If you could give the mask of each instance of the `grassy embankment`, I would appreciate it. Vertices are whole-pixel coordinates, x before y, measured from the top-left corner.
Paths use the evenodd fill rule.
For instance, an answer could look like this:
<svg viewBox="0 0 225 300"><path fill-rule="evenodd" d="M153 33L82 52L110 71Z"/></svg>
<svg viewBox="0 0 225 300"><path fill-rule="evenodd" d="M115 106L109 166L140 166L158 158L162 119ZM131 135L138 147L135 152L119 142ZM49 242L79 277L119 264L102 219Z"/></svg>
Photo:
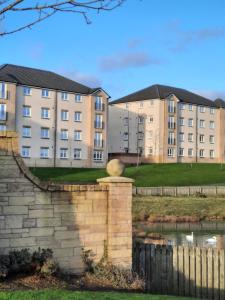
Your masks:
<svg viewBox="0 0 225 300"><path fill-rule="evenodd" d="M27 291L5 292L0 292L0 300L97 300L95 299L102 300L189 300L192 298L187 298L171 296L167 296L140 294L133 294L129 293L129 294L124 293L112 292L85 292L56 290L52 291L51 290L47 291Z"/></svg>
<svg viewBox="0 0 225 300"><path fill-rule="evenodd" d="M142 165L138 167L134 166L126 168L124 176L134 178L136 186L177 186L200 185L212 185L214 184L225 185L225 165L215 164L150 164L148 165ZM59 182L89 183L96 182L96 179L107 176L105 169L96 169L74 168L31 168L31 171L42 180L47 180Z"/></svg>

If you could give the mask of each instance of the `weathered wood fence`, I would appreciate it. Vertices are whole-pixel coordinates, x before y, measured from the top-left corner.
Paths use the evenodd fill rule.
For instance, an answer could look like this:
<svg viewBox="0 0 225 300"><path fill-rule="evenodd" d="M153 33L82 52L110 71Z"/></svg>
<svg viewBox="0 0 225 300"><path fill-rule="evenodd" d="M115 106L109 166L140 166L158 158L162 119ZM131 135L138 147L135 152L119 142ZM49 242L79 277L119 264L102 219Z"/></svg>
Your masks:
<svg viewBox="0 0 225 300"><path fill-rule="evenodd" d="M133 268L139 275L145 279L147 292L153 293L186 296L190 296L199 298L221 300L225 300L225 249L221 250L209 248L174 246L165 246L139 243L135 243L133 254Z"/></svg>

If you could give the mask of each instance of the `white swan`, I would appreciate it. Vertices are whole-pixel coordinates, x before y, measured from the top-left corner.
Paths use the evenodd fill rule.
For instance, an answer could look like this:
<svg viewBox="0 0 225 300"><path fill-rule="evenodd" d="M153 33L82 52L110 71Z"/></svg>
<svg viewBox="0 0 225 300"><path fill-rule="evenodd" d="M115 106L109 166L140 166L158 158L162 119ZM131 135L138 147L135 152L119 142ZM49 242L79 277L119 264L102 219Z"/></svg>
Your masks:
<svg viewBox="0 0 225 300"><path fill-rule="evenodd" d="M191 235L186 235L186 240L189 242L193 243L194 236L192 231Z"/></svg>
<svg viewBox="0 0 225 300"><path fill-rule="evenodd" d="M217 242L217 238L218 237L214 236L213 237L206 240L207 243L209 243L213 244Z"/></svg>

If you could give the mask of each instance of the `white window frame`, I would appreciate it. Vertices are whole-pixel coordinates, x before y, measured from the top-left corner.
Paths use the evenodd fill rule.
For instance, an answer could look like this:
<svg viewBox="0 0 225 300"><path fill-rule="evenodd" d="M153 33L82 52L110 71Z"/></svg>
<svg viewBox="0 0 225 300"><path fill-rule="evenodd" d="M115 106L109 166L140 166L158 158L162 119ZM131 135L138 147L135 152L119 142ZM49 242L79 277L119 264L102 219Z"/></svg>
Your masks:
<svg viewBox="0 0 225 300"><path fill-rule="evenodd" d="M69 100L69 96L68 92L61 92L61 100L64 101L68 101Z"/></svg>
<svg viewBox="0 0 225 300"><path fill-rule="evenodd" d="M74 141L82 141L82 131L80 130L75 130L74 133Z"/></svg>
<svg viewBox="0 0 225 300"><path fill-rule="evenodd" d="M215 108L211 107L210 108L210 113L211 115L215 114Z"/></svg>
<svg viewBox="0 0 225 300"><path fill-rule="evenodd" d="M77 160L81 160L82 158L82 149L78 148L74 148L74 159Z"/></svg>
<svg viewBox="0 0 225 300"><path fill-rule="evenodd" d="M179 109L181 110L185 110L185 103L180 102L179 105Z"/></svg>
<svg viewBox="0 0 225 300"><path fill-rule="evenodd" d="M154 118L152 114L150 117L149 115L149 123L153 123L154 122Z"/></svg>
<svg viewBox="0 0 225 300"><path fill-rule="evenodd" d="M205 106L201 106L203 105L199 106L199 112L201 113L205 113L206 109Z"/></svg>
<svg viewBox="0 0 225 300"><path fill-rule="evenodd" d="M215 136L214 135L210 135L209 138L209 140L210 144L214 144L215 142Z"/></svg>
<svg viewBox="0 0 225 300"><path fill-rule="evenodd" d="M193 133L188 133L188 142L193 142L193 135L194 137Z"/></svg>
<svg viewBox="0 0 225 300"><path fill-rule="evenodd" d="M69 134L68 129L61 129L60 134L60 139L63 140L68 140L69 136Z"/></svg>
<svg viewBox="0 0 225 300"><path fill-rule="evenodd" d="M188 127L193 127L193 118L189 118L188 121Z"/></svg>
<svg viewBox="0 0 225 300"><path fill-rule="evenodd" d="M0 120L2 121L6 121L7 119L7 108L6 104L0 104Z"/></svg>
<svg viewBox="0 0 225 300"><path fill-rule="evenodd" d="M60 148L60 159L68 159L68 148Z"/></svg>
<svg viewBox="0 0 225 300"><path fill-rule="evenodd" d="M180 132L179 135L179 140L180 142L184 142L184 132Z"/></svg>
<svg viewBox="0 0 225 300"><path fill-rule="evenodd" d="M101 161L102 163L103 159L103 151L99 150L94 150L93 155L93 160L96 161Z"/></svg>
<svg viewBox="0 0 225 300"><path fill-rule="evenodd" d="M4 82L0 82L0 98L3 99L7 99L7 84Z"/></svg>
<svg viewBox="0 0 225 300"><path fill-rule="evenodd" d="M94 143L95 145L93 146L98 147L102 147L103 145L103 136L101 132L95 132Z"/></svg>
<svg viewBox="0 0 225 300"><path fill-rule="evenodd" d="M79 111L75 111L74 116L74 121L77 122L82 122L82 112Z"/></svg>
<svg viewBox="0 0 225 300"><path fill-rule="evenodd" d="M22 114L23 112L23 117L31 117L31 106L25 105L23 105L23 109Z"/></svg>
<svg viewBox="0 0 225 300"><path fill-rule="evenodd" d="M200 143L204 143L205 141L205 135L204 134L200 134L199 137L199 141Z"/></svg>
<svg viewBox="0 0 225 300"><path fill-rule="evenodd" d="M214 149L210 149L209 152L210 159L211 158L215 158L215 150ZM213 156L212 154L213 152Z"/></svg>
<svg viewBox="0 0 225 300"><path fill-rule="evenodd" d="M205 156L205 150L204 149L200 149L199 152L199 156L200 158L204 158Z"/></svg>
<svg viewBox="0 0 225 300"><path fill-rule="evenodd" d="M27 86L23 86L23 95L26 96L31 96L32 95L32 91L31 87Z"/></svg>
<svg viewBox="0 0 225 300"><path fill-rule="evenodd" d="M209 128L211 129L215 129L215 122L214 121L210 121L209 124Z"/></svg>
<svg viewBox="0 0 225 300"><path fill-rule="evenodd" d="M184 148L179 148L179 157L184 157Z"/></svg>
<svg viewBox="0 0 225 300"><path fill-rule="evenodd" d="M22 137L25 138L31 138L31 126L23 126L22 129Z"/></svg>
<svg viewBox="0 0 225 300"><path fill-rule="evenodd" d="M50 109L45 107L41 107L41 119L50 119Z"/></svg>
<svg viewBox="0 0 225 300"><path fill-rule="evenodd" d="M43 159L49 159L49 147L40 147L40 158Z"/></svg>
<svg viewBox="0 0 225 300"><path fill-rule="evenodd" d="M7 130L7 126L4 124L0 124L0 132L6 132Z"/></svg>
<svg viewBox="0 0 225 300"><path fill-rule="evenodd" d="M41 127L41 138L44 139L49 139L50 137L50 128L46 127ZM45 134L46 132L47 134L48 135Z"/></svg>
<svg viewBox="0 0 225 300"><path fill-rule="evenodd" d="M193 157L193 148L188 148L188 157Z"/></svg>
<svg viewBox="0 0 225 300"><path fill-rule="evenodd" d="M193 111L193 105L191 104L188 105L188 110L191 111Z"/></svg>
<svg viewBox="0 0 225 300"><path fill-rule="evenodd" d="M68 121L69 119L69 111L67 110L61 110L61 121Z"/></svg>
<svg viewBox="0 0 225 300"><path fill-rule="evenodd" d="M50 93L48 89L42 89L42 98L49 98Z"/></svg>
<svg viewBox="0 0 225 300"><path fill-rule="evenodd" d="M128 141L129 137L129 133L128 132L124 132L123 135L123 141Z"/></svg>
<svg viewBox="0 0 225 300"><path fill-rule="evenodd" d="M200 119L199 122L199 127L201 128L205 128L205 120Z"/></svg>
<svg viewBox="0 0 225 300"><path fill-rule="evenodd" d="M78 103L82 103L82 102L83 98L82 100L83 96L80 94L75 94L75 102Z"/></svg>
<svg viewBox="0 0 225 300"><path fill-rule="evenodd" d="M180 117L179 120L179 125L181 126L185 126L185 119L182 117Z"/></svg>
<svg viewBox="0 0 225 300"><path fill-rule="evenodd" d="M167 152L167 156L171 158L172 158L176 155L175 154L174 148L168 148Z"/></svg>
<svg viewBox="0 0 225 300"><path fill-rule="evenodd" d="M22 146L21 156L24 158L30 158L31 156L31 147L29 146Z"/></svg>

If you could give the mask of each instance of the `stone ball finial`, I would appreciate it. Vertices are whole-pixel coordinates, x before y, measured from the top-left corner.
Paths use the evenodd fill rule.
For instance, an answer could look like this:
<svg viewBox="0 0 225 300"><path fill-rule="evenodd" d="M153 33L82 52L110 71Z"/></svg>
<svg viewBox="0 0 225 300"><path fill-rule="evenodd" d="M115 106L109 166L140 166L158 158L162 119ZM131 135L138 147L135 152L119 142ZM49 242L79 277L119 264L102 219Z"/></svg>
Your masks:
<svg viewBox="0 0 225 300"><path fill-rule="evenodd" d="M109 161L106 167L106 170L109 176L112 176L117 177L122 175L125 169L125 165L118 159L113 159Z"/></svg>

